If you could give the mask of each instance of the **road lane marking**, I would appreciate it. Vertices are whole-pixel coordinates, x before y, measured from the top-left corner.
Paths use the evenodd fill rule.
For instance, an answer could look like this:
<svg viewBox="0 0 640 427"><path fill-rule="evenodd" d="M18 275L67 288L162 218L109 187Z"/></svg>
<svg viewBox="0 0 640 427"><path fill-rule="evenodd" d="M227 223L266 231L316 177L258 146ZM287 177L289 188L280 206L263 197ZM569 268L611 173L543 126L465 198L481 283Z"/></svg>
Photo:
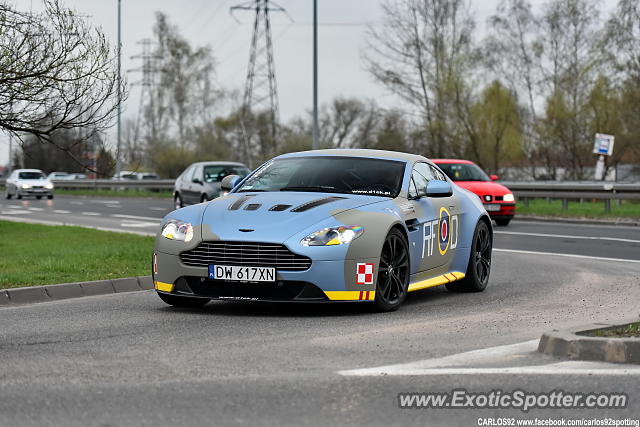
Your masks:
<svg viewBox="0 0 640 427"><path fill-rule="evenodd" d="M156 211L168 211L168 209L167 208L157 207L148 207L148 209Z"/></svg>
<svg viewBox="0 0 640 427"><path fill-rule="evenodd" d="M121 201L113 200L91 200L92 203L110 204L119 204L120 202Z"/></svg>
<svg viewBox="0 0 640 427"><path fill-rule="evenodd" d="M95 212L94 212L81 212L82 215L91 216L98 216L102 214Z"/></svg>
<svg viewBox="0 0 640 427"><path fill-rule="evenodd" d="M81 224L76 224L60 221L52 221L36 219L18 218L10 216L6 216L0 215L0 220L4 220L14 222L37 224L61 226L72 226L98 230L128 234L134 234L146 236L154 236L157 234L154 232L146 231L128 230L124 230L115 228L90 226Z"/></svg>
<svg viewBox="0 0 640 427"><path fill-rule="evenodd" d="M121 208L121 206L119 205L105 205L105 207L110 208Z"/></svg>
<svg viewBox="0 0 640 427"><path fill-rule="evenodd" d="M5 211L1 211L1 214L6 215L14 215L27 214L31 214L32 212L28 210L14 209L13 210Z"/></svg>
<svg viewBox="0 0 640 427"><path fill-rule="evenodd" d="M120 214L114 214L109 216L117 218L129 219L147 221L155 221L159 222L162 218L153 217L139 216Z"/></svg>
<svg viewBox="0 0 640 427"><path fill-rule="evenodd" d="M567 238L573 239L592 240L605 240L628 243L640 243L640 240L627 239L623 238L605 237L586 236L564 235L555 234L537 233L516 232L508 231L494 231L494 234L517 235L537 237L544 237Z"/></svg>
<svg viewBox="0 0 640 427"><path fill-rule="evenodd" d="M131 227L135 228L148 227L158 227L160 223L156 222L151 222L131 221L126 221L119 224L123 227Z"/></svg>
<svg viewBox="0 0 640 427"><path fill-rule="evenodd" d="M40 212L45 210L43 208L29 207L28 209L32 211L35 211Z"/></svg>
<svg viewBox="0 0 640 427"><path fill-rule="evenodd" d="M53 210L54 213L63 214L70 214L71 212L67 210Z"/></svg>
<svg viewBox="0 0 640 427"><path fill-rule="evenodd" d="M9 208L20 209L23 207L20 205L8 205Z"/></svg>
<svg viewBox="0 0 640 427"><path fill-rule="evenodd" d="M72 201L71 200L70 204L77 205L82 205L83 203L84 202Z"/></svg>
<svg viewBox="0 0 640 427"><path fill-rule="evenodd" d="M493 252L502 252L522 254L539 255L544 255L565 257L587 259L602 261L622 262L633 263L640 263L640 260L613 258L591 256L574 254L562 253L546 252L532 251L511 249L507 249L493 248Z"/></svg>
<svg viewBox="0 0 640 427"><path fill-rule="evenodd" d="M615 376L640 375L640 366L634 366L602 362L570 361L519 366L495 366L518 363L519 358L535 356L539 340L532 340L525 342L469 351L443 357L424 360L413 362L389 365L371 368L355 369L338 371L338 374L345 376L425 376L448 375L542 375L592 375ZM549 360L540 356L541 361ZM492 366L482 367L483 364Z"/></svg>

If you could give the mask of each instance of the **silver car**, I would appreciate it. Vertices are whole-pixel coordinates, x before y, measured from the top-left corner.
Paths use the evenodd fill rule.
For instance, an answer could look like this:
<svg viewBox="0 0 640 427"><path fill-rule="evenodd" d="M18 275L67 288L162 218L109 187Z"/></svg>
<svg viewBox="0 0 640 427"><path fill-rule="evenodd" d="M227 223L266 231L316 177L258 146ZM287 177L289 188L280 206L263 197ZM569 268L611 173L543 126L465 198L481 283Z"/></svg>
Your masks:
<svg viewBox="0 0 640 427"><path fill-rule="evenodd" d="M33 196L40 200L44 195L49 199L53 199L53 195L54 185L40 169L17 169L12 172L6 181L5 188L5 198L10 199L14 196L18 199L27 196Z"/></svg>
<svg viewBox="0 0 640 427"><path fill-rule="evenodd" d="M199 162L191 165L176 179L174 189L174 201L176 210L184 206L204 202L218 197L221 193L220 184L223 178L229 175L238 175L243 178L251 172L243 163L225 162Z"/></svg>

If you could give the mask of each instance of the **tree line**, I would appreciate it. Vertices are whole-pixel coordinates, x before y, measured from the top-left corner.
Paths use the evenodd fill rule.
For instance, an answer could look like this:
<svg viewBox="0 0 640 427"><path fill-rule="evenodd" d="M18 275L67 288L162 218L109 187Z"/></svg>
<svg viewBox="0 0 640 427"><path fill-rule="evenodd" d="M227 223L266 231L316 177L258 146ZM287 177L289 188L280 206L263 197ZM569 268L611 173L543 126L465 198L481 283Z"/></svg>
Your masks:
<svg viewBox="0 0 640 427"><path fill-rule="evenodd" d="M508 168L529 168L531 177L556 179L562 169L564 179L589 179L595 159L591 151L595 133L608 133L616 135L614 155L606 162L609 168L621 163L640 163L640 55L640 9L639 0L620 0L612 11L604 13L598 0L551 0L536 9L527 0L503 0L486 22L479 22L470 0L383 0L383 22L367 27L367 43L362 52L363 64L373 80L400 100L395 108L384 108L371 99L338 97L320 107L320 141L323 148L371 148L407 151L434 157L470 158L488 171L500 174ZM124 120L122 157L128 168L153 169L164 177L174 177L195 160L237 160L256 166L267 158L287 151L310 149L312 120L309 111L279 124L275 141L269 129L267 112L253 111L251 117L242 116L242 95L236 90L221 86L216 80L216 57L209 46L194 47L163 13L157 13L153 31L155 44L153 71L155 78L141 115ZM31 145L41 144L42 136L33 131ZM52 129L46 136L55 142L51 135L68 129ZM101 85L99 95L111 99ZM51 123L51 118L45 114L45 123ZM103 122L92 125L98 130Z"/></svg>

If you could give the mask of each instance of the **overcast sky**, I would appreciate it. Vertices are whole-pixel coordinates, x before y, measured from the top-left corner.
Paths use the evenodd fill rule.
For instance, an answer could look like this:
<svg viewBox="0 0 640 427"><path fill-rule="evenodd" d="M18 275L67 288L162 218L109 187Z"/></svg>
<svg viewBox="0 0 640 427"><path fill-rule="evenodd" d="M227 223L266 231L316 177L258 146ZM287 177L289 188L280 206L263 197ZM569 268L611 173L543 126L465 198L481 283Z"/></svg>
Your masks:
<svg viewBox="0 0 640 427"><path fill-rule="evenodd" d="M250 12L235 12L240 24L230 15L229 8L247 0L122 0L123 71L140 67L140 61L129 58L140 51L139 39L151 38L155 11L164 11L187 39L197 46L209 44L218 62L217 79L224 87L242 89L246 74L253 17ZM319 95L321 104L339 95L375 98L380 105L392 105L397 102L379 86L374 83L363 68L361 52L365 45L366 25L381 23L380 0L319 0ZM312 0L282 0L277 3L284 7L294 22L282 14L274 13L272 17L275 65L279 95L281 119L285 120L311 109L312 105ZM100 26L115 45L117 38L117 0L66 0L66 4L88 18L95 26ZM481 31L487 18L494 12L498 0L472 0L472 6ZM133 86L122 117L135 116L138 104L139 86ZM8 137L0 135L0 165L8 163ZM19 8L38 10L41 6L40 0L13 0ZM139 80L139 74L128 72L128 82ZM615 4L615 0L601 0L605 7L610 8ZM534 6L542 5L545 0L530 0ZM115 133L111 131L107 138L114 144Z"/></svg>

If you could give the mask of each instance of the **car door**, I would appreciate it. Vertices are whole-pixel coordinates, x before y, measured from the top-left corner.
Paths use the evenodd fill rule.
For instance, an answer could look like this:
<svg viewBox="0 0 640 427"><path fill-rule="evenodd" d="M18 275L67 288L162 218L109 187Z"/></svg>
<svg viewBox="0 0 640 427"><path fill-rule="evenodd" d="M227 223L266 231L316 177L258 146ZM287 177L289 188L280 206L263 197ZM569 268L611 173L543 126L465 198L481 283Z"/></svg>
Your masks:
<svg viewBox="0 0 640 427"><path fill-rule="evenodd" d="M412 272L417 273L451 265L457 244L459 221L457 212L458 208L453 195L444 197L430 197L426 195L428 183L433 180L447 180L438 169L427 163L419 162L413 166L409 191L409 201L416 216L406 223L410 231L409 243L413 253L412 259L420 261L418 267Z"/></svg>
<svg viewBox="0 0 640 427"><path fill-rule="evenodd" d="M196 165L193 169L192 173L186 177L187 181L185 184L186 191L185 192L185 199L188 204L200 203L201 185L203 177L203 170L202 165Z"/></svg>

